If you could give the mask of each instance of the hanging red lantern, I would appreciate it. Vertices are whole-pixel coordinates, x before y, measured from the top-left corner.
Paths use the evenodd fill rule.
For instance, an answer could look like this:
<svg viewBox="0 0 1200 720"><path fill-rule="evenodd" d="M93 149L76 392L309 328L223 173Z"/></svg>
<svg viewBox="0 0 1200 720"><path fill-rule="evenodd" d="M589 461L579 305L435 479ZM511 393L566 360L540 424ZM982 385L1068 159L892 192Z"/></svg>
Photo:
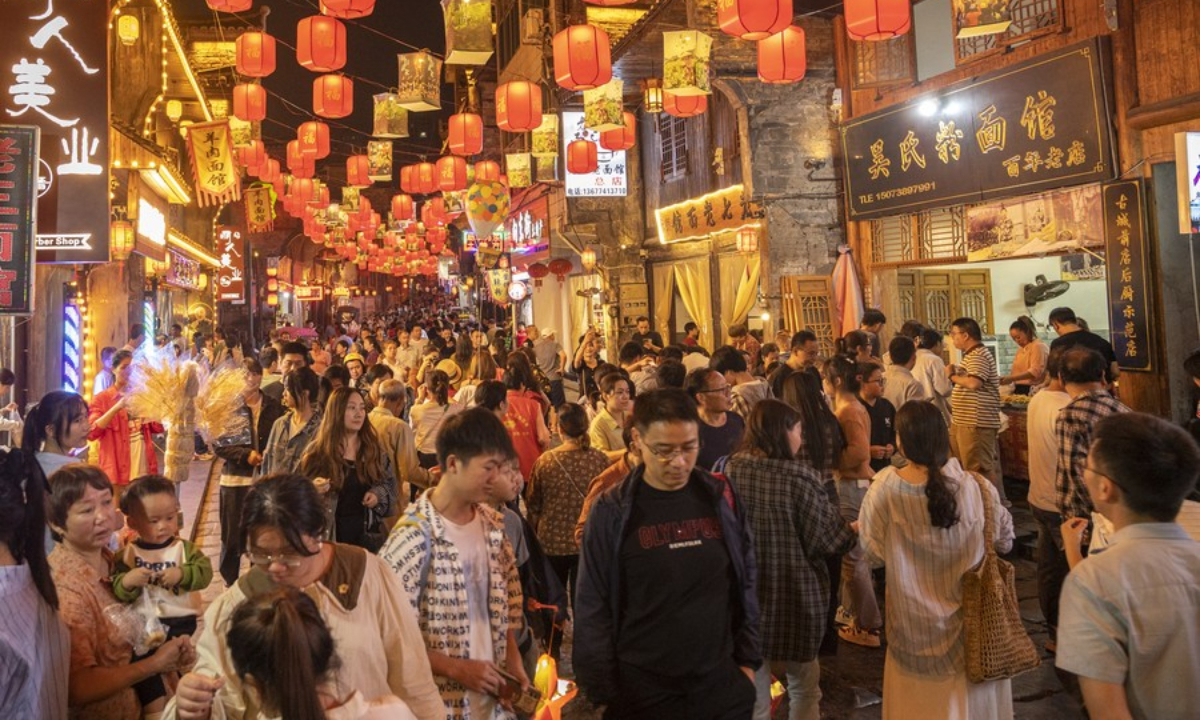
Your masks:
<svg viewBox="0 0 1200 720"><path fill-rule="evenodd" d="M758 75L760 80L767 83L793 83L803 79L806 71L806 37L803 29L796 26L790 26L758 43Z"/></svg>
<svg viewBox="0 0 1200 720"><path fill-rule="evenodd" d="M391 208L392 218L397 221L407 221L413 219L414 215L414 204L413 199L410 195L404 194L398 194L392 197Z"/></svg>
<svg viewBox="0 0 1200 720"><path fill-rule="evenodd" d="M354 187L366 187L372 184L372 180L368 177L369 159L367 155L351 155L346 161L347 185Z"/></svg>
<svg viewBox="0 0 1200 720"><path fill-rule="evenodd" d="M439 198L426 201L422 206L421 211L421 221L426 227L426 239L430 241L430 236L435 233L440 225L444 224L444 206Z"/></svg>
<svg viewBox="0 0 1200 720"><path fill-rule="evenodd" d="M399 175L400 177L399 184L402 191L408 194L416 194L415 184L413 180L415 172L414 170L415 166L408 165L401 167Z"/></svg>
<svg viewBox="0 0 1200 720"><path fill-rule="evenodd" d="M673 116L683 118L697 116L704 113L707 108L707 95L683 96L676 95L668 91L663 92L663 110Z"/></svg>
<svg viewBox="0 0 1200 720"><path fill-rule="evenodd" d="M280 180L281 176L281 169L279 161L271 158L267 156L259 167L258 177L265 182L274 184ZM277 195L280 194L277 190Z"/></svg>
<svg viewBox="0 0 1200 720"><path fill-rule="evenodd" d="M240 120L247 122L262 121L266 116L267 93L262 85L245 83L236 85L233 90L233 115Z"/></svg>
<svg viewBox="0 0 1200 720"><path fill-rule="evenodd" d="M548 267L550 272L556 275L557 279L561 283L565 280L566 276L572 271L574 267L571 261L565 258L556 258L550 262Z"/></svg>
<svg viewBox="0 0 1200 720"><path fill-rule="evenodd" d="M453 115L449 118L448 131L448 144L451 152L457 155L467 156L477 154L482 151L483 137L483 121L480 115L472 113L459 113Z"/></svg>
<svg viewBox="0 0 1200 720"><path fill-rule="evenodd" d="M413 177L414 192L418 194L430 194L439 191L438 186L438 174L436 165L434 163L424 162L414 166Z"/></svg>
<svg viewBox="0 0 1200 720"><path fill-rule="evenodd" d="M317 180L309 178L299 178L294 181L291 187L291 197L295 200L302 203L307 203L313 200L317 195Z"/></svg>
<svg viewBox="0 0 1200 720"><path fill-rule="evenodd" d="M567 167L569 172L573 174L588 174L596 171L598 167L598 152L596 144L587 140L580 139L572 142L567 147Z"/></svg>
<svg viewBox="0 0 1200 720"><path fill-rule="evenodd" d="M266 77L272 74L276 68L276 41L271 35L260 31L248 31L241 34L236 41L236 62L235 66L238 73L246 76L258 78Z"/></svg>
<svg viewBox="0 0 1200 720"><path fill-rule="evenodd" d="M911 11L910 0L844 0L844 12L847 35L854 41L880 41L890 39L907 33L911 27Z"/></svg>
<svg viewBox="0 0 1200 720"><path fill-rule="evenodd" d="M793 17L793 0L724 0L718 4L718 22L721 30L730 35L745 40L757 41L779 32L790 25Z"/></svg>
<svg viewBox="0 0 1200 720"><path fill-rule="evenodd" d="M444 192L453 192L465 190L467 186L467 168L465 159L456 155L441 157L437 162L438 188Z"/></svg>
<svg viewBox="0 0 1200 720"><path fill-rule="evenodd" d="M515 133L531 131L539 127L542 121L542 90L537 84L529 81L519 80L500 85L496 91L497 126L502 130Z"/></svg>
<svg viewBox="0 0 1200 720"><path fill-rule="evenodd" d="M332 17L317 15L300 20L297 27L297 58L300 65L314 72L333 72L344 67L346 60L346 30L344 24Z"/></svg>
<svg viewBox="0 0 1200 720"><path fill-rule="evenodd" d="M230 13L238 13L250 10L252 6L252 0L206 0L206 3L211 10Z"/></svg>
<svg viewBox="0 0 1200 720"><path fill-rule="evenodd" d="M375 0L321 0L319 4L322 13L329 16L349 19L365 17L372 14L375 7Z"/></svg>
<svg viewBox="0 0 1200 720"><path fill-rule="evenodd" d="M476 163L474 167L475 173L475 183L482 184L500 181L500 167L498 162L490 160L484 160Z"/></svg>
<svg viewBox="0 0 1200 720"><path fill-rule="evenodd" d="M322 159L328 156L330 152L330 132L328 124L318 121L308 121L300 125L298 129L299 150L301 154L316 159Z"/></svg>
<svg viewBox="0 0 1200 720"><path fill-rule="evenodd" d="M554 71L557 84L567 90L579 91L597 88L612 80L612 63L609 35L601 28L591 24L570 26L553 36Z"/></svg>
<svg viewBox="0 0 1200 720"><path fill-rule="evenodd" d="M628 150L634 147L636 139L636 116L629 112L623 112L623 127L617 129L604 132L600 134L600 146L609 151L619 151Z"/></svg>
<svg viewBox="0 0 1200 720"><path fill-rule="evenodd" d="M258 169L264 162L266 158L265 144L260 140L255 140L248 144L236 147L239 163L245 168L253 174L257 174Z"/></svg>
<svg viewBox="0 0 1200 720"><path fill-rule="evenodd" d="M306 164L306 159L300 151L299 146L299 139L288 142L286 148L286 162L289 169L290 169Z"/></svg>
<svg viewBox="0 0 1200 720"><path fill-rule="evenodd" d="M343 75L327 74L316 78L313 83L313 112L320 116L330 118L345 118L353 112L353 81Z"/></svg>

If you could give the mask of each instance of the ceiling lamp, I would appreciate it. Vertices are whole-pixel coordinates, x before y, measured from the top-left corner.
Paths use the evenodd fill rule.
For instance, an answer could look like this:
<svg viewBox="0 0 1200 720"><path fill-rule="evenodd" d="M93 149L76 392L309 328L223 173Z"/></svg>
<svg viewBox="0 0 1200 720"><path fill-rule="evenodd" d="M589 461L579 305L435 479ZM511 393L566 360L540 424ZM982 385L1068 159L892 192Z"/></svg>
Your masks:
<svg viewBox="0 0 1200 720"><path fill-rule="evenodd" d="M475 183L480 184L499 182L501 174L499 163L492 160L484 160L476 163L474 167L475 175Z"/></svg>
<svg viewBox="0 0 1200 720"><path fill-rule="evenodd" d="M650 78L642 81L643 95L643 108L646 113L657 114L663 112L663 95L662 80L658 78Z"/></svg>
<svg viewBox="0 0 1200 720"><path fill-rule="evenodd" d="M718 24L723 32L744 40L758 41L781 31L790 25L793 17L793 0L723 0L718 4Z"/></svg>
<svg viewBox="0 0 1200 720"><path fill-rule="evenodd" d="M698 116L707 110L707 96L702 95L690 96L680 96L664 89L664 111L673 116L683 118Z"/></svg>
<svg viewBox="0 0 1200 720"><path fill-rule="evenodd" d="M315 15L300 20L297 26L297 58L300 65L311 71L327 73L341 69L346 64L346 30L344 24L334 18L321 15Z"/></svg>
<svg viewBox="0 0 1200 720"><path fill-rule="evenodd" d="M414 219L414 202L412 196L405 194L398 194L392 197L391 208L392 219L396 221L405 221Z"/></svg>
<svg viewBox="0 0 1200 720"><path fill-rule="evenodd" d="M262 121L266 116L266 109L267 97L265 88L260 84L243 83L235 86L233 90L233 115L240 120L247 122Z"/></svg>
<svg viewBox="0 0 1200 720"><path fill-rule="evenodd" d="M633 113L623 112L623 126L617 129L604 132L600 134L600 146L609 151L621 151L628 150L634 147L636 139L637 121Z"/></svg>
<svg viewBox="0 0 1200 720"><path fill-rule="evenodd" d="M126 46L130 46L138 40L140 36L140 20L134 15L128 14L124 14L119 16L117 23L117 35L122 44Z"/></svg>
<svg viewBox="0 0 1200 720"><path fill-rule="evenodd" d="M372 14L375 6L375 0L321 0L319 4L321 12L325 15L338 18L351 19L364 17Z"/></svg>
<svg viewBox="0 0 1200 720"><path fill-rule="evenodd" d="M575 25L566 28L553 37L554 72L557 84L567 90L580 91L596 88L609 82L612 78L612 62L609 36L602 28L592 25Z"/></svg>
<svg viewBox="0 0 1200 720"><path fill-rule="evenodd" d="M501 130L515 133L531 131L541 125L542 118L542 92L540 86L532 82L519 80L500 85L497 89L495 98L496 102L497 124Z"/></svg>
<svg viewBox="0 0 1200 720"><path fill-rule="evenodd" d="M313 110L316 115L328 118L341 118L349 116L353 111L353 81L343 75L327 74L316 78L313 83Z"/></svg>
<svg viewBox="0 0 1200 720"><path fill-rule="evenodd" d="M483 121L480 115L473 113L460 113L450 116L448 126L448 143L450 151L456 155L466 156L478 154L482 150L483 138Z"/></svg>
<svg viewBox="0 0 1200 720"><path fill-rule="evenodd" d="M444 192L455 192L467 189L467 166L465 158L456 155L448 155L440 158L436 163L437 169L438 189Z"/></svg>
<svg viewBox="0 0 1200 720"><path fill-rule="evenodd" d="M806 37L803 29L796 26L789 26L782 31L758 42L757 48L758 60L758 78L767 83L793 83L803 79L806 71Z"/></svg>
<svg viewBox="0 0 1200 720"><path fill-rule="evenodd" d="M165 113L169 120L173 122L178 122L182 116L183 109L182 102L177 99L171 99L166 102Z"/></svg>
<svg viewBox="0 0 1200 720"><path fill-rule="evenodd" d="M596 144L587 140L580 139L572 142L567 146L567 170L573 174L589 174L595 172L598 167L598 152Z"/></svg>
<svg viewBox="0 0 1200 720"><path fill-rule="evenodd" d="M236 69L239 74L257 78L266 77L272 74L276 68L276 40L270 35L264 32L256 31L249 31L241 34L236 41Z"/></svg>
<svg viewBox="0 0 1200 720"><path fill-rule="evenodd" d="M854 41L878 41L887 40L907 33L911 27L911 9L909 0L844 0L844 12L847 35Z"/></svg>
<svg viewBox="0 0 1200 720"><path fill-rule="evenodd" d="M347 158L346 165L347 185L354 187L366 187L372 184L372 180L369 177L369 159L367 155L352 155Z"/></svg>
<svg viewBox="0 0 1200 720"><path fill-rule="evenodd" d="M313 159L322 159L330 155L330 133L328 124L318 121L308 121L300 125L298 129L299 150L301 154Z"/></svg>

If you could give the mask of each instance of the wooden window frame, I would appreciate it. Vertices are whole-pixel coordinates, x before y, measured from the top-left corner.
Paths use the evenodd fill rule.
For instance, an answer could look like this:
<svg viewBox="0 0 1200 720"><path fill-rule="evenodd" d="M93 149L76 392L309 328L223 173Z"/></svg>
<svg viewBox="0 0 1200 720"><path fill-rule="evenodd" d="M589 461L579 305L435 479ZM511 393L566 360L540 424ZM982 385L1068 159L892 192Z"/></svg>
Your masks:
<svg viewBox="0 0 1200 720"><path fill-rule="evenodd" d="M1056 19L1049 24L1025 33L1015 35L1006 31L995 36L997 39L996 46L973 53L963 53L964 41L953 37L953 47L956 67L973 64L983 59L1008 52L1013 46L1022 45L1046 36L1062 33L1066 29L1065 17L1067 0L1012 0L1013 9L1019 9L1022 4L1028 2L1041 2L1050 1L1055 3ZM955 3L951 2L952 30L957 36L958 28L957 18L953 16Z"/></svg>
<svg viewBox="0 0 1200 720"><path fill-rule="evenodd" d="M689 166L688 157L689 153L687 133L688 128L685 118L677 118L664 112L658 114L657 125L659 140L659 161L660 177L662 182L669 182L681 179L688 174Z"/></svg>

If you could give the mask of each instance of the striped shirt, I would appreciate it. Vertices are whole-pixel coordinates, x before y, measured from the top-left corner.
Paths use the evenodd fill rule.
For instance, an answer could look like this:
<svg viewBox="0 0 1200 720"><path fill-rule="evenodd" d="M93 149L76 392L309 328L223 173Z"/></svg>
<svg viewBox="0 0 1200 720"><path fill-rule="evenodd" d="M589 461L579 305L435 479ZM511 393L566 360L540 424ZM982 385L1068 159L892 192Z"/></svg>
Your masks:
<svg viewBox="0 0 1200 720"><path fill-rule="evenodd" d="M68 713L68 673L70 661L70 637L67 629L47 603L43 600L34 584L28 565L0 566L0 707L5 717L59 720L66 718Z"/></svg>
<svg viewBox="0 0 1200 720"><path fill-rule="evenodd" d="M955 384L951 395L952 419L953 424L965 427L988 428L1000 428L1000 420L999 377L995 360L986 347L980 344L965 352L958 367L968 376L979 379L982 383L979 389L970 389L960 384Z"/></svg>
<svg viewBox="0 0 1200 720"><path fill-rule="evenodd" d="M1106 416L1131 411L1105 389L1088 391L1076 397L1059 412L1055 425L1055 433L1058 444L1058 457L1055 481L1056 500L1059 512L1063 518L1089 518L1094 508L1084 481L1084 473L1095 424Z"/></svg>

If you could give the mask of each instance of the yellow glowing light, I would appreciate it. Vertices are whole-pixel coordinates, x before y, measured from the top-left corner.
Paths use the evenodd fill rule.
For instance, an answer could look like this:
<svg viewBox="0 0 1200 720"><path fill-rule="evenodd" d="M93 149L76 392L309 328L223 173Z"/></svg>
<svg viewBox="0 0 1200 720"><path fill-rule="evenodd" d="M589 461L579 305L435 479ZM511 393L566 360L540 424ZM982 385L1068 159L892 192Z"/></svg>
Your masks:
<svg viewBox="0 0 1200 720"><path fill-rule="evenodd" d="M172 100L167 101L165 111L168 118L173 122L178 122L182 116L183 108L182 102L173 98Z"/></svg>
<svg viewBox="0 0 1200 720"><path fill-rule="evenodd" d="M136 42L140 36L140 23L137 17L132 15L121 15L117 21L117 35L123 45L129 46Z"/></svg>

